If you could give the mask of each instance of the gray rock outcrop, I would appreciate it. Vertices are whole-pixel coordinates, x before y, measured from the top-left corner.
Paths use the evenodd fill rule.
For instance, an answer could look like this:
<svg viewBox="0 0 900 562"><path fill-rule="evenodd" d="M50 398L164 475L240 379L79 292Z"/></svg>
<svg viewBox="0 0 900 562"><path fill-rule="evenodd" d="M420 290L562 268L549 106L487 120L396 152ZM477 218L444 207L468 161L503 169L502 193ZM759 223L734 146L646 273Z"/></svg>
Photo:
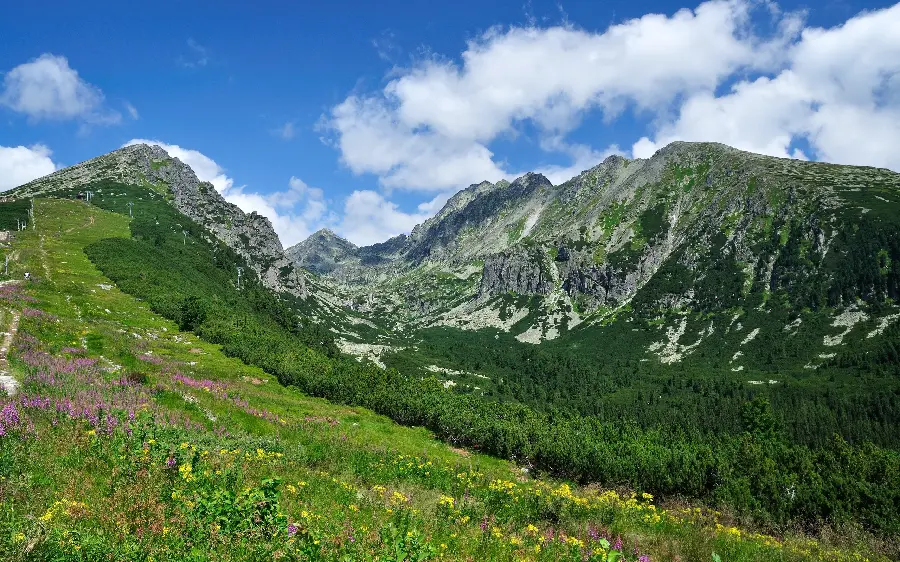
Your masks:
<svg viewBox="0 0 900 562"><path fill-rule="evenodd" d="M279 239L268 219L254 212L247 214L234 204L227 202L210 183L200 181L191 168L156 145L137 144L131 145L27 183L10 193L16 197L26 197L61 189L80 188L102 180L110 180L132 185L146 185L164 192L176 209L210 231L220 240L242 257L255 272L263 285L277 292L287 292L301 297L306 296L305 278L285 255Z"/></svg>

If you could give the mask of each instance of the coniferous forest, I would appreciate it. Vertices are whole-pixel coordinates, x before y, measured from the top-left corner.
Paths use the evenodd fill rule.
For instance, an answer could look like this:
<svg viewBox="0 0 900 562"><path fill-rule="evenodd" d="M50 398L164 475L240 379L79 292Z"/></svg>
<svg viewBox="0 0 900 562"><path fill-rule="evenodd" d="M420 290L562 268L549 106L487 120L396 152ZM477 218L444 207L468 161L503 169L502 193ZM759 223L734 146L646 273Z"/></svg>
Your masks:
<svg viewBox="0 0 900 562"><path fill-rule="evenodd" d="M225 247L204 241L203 231L161 201L147 204L131 224L132 238L104 239L86 248L89 258L123 290L145 300L153 309L242 360L275 375L281 383L336 402L364 406L406 425L424 425L444 440L516 461L537 471L608 486L625 486L664 498L694 498L733 510L773 529L794 523L806 526L855 521L886 535L900 532L898 513L900 457L895 449L897 437L888 431L897 421L897 389L890 377L873 367L872 382L886 389L877 403L858 403L843 372L849 360L828 366L825 388L799 381L783 385L780 393L755 392L716 376L715 355L709 358L709 369L678 373L656 371L613 357L592 370L583 357L563 350L482 344L471 334L457 334L457 342L445 333L424 340L423 361L444 357L493 375L486 392L448 391L434 376L424 376L401 355L387 371L339 354L329 334L315 324L293 321L291 300L278 298L250 282L239 292L231 280L239 258ZM95 203L119 212L122 201L111 197ZM864 357L897 353L892 349L877 349ZM185 244L181 229L186 229L193 242Z"/></svg>

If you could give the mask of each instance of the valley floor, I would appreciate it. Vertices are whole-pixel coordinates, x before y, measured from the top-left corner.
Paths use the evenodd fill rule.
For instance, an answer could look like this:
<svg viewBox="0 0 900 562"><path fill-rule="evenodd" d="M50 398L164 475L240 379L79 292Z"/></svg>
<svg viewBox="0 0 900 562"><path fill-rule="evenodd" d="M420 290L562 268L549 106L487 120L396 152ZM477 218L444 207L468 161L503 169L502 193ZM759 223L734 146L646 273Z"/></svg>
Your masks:
<svg viewBox="0 0 900 562"><path fill-rule="evenodd" d="M19 392L0 400L0 552L3 560L433 560L764 560L887 560L889 552L861 533L844 532L815 542L801 535L775 538L753 533L721 514L684 505L657 506L650 495L534 479L514 464L444 445L424 429L403 427L366 410L333 404L283 387L270 374L244 364L149 311L145 304L121 292L90 263L81 248L101 238L129 235L127 218L71 201L36 200L35 229L18 233L11 250L19 253L9 272L15 279L30 271L34 280L0 286L4 343L10 360L0 359L4 388Z"/></svg>

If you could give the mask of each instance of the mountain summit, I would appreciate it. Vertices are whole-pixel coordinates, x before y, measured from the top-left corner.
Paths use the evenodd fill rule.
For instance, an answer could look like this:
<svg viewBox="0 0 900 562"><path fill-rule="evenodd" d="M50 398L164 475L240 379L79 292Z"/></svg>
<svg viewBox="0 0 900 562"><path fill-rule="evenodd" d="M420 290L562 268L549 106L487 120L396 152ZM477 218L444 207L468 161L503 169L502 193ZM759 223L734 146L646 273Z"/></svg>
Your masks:
<svg viewBox="0 0 900 562"><path fill-rule="evenodd" d="M8 264L3 318L20 337L6 348L17 357L8 370L14 377L27 368L19 397L5 403L39 418L38 431L77 445L94 474L99 451L118 468L104 475L153 474L158 486L181 486L168 509L190 522L202 497L239 498L243 484L211 474L244 458L240 474L267 477L252 503L275 515L280 478L308 468L321 476L346 472L347 462L390 478L404 490L425 477L430 500L439 481L452 493L421 511L441 514L434 530L465 524L482 556L486 534L477 521L503 522L474 501L508 516L512 488L526 475L518 469L502 477L460 478L460 460L441 468L419 444L400 455L357 431L384 436L385 420L372 421L365 409L429 430L448 442L520 462L530 479L544 472L591 484L591 500L575 502L571 486L530 488L551 502L522 518L554 529L601 500L575 530L611 514L596 486L630 486L636 494L620 505L632 522L637 494L697 502L775 528L814 528L830 518L896 537L897 459L900 386L897 376L900 306L900 175L884 170L775 159L709 143L674 143L644 161L612 157L559 186L532 172L511 182L479 183L457 193L431 220L383 243L359 248L326 229L284 252L267 219L228 204L186 166L155 146L130 146L22 186L1 203L0 224L9 231L28 219L29 228L6 237ZM358 513L415 505L403 493L321 478L315 493L329 486ZM6 434L35 435L21 416L10 414L3 421ZM16 447L11 455L27 454L32 467L46 466L45 448ZM311 500L293 484L284 491L295 514ZM324 405L312 396L340 402L341 421L318 417ZM657 526L655 506L636 520L641 537ZM333 451L330 472L310 463L309 452ZM153 420L169 420L147 462ZM221 539L213 512L195 528ZM184 412L184 434L172 422L160 407ZM333 530L346 537L350 513L338 513ZM373 546L395 548L398 534L373 537ZM75 411L51 406L59 397L85 403ZM314 520L300 515L295 540ZM268 477L282 457L293 464ZM242 512L235 521L258 520Z"/></svg>
<svg viewBox="0 0 900 562"><path fill-rule="evenodd" d="M144 186L162 195L179 211L213 233L217 239L224 243L247 261L266 287L276 291L302 296L306 294L304 276L293 271L290 262L285 257L281 243L268 218L256 213L245 213L237 206L226 201L209 182L201 182L191 168L156 145L134 144L61 170L23 185L7 193L11 198L32 197L60 191L76 191L89 189L101 182L125 185ZM141 212L140 202L135 200L133 208L135 212Z"/></svg>
<svg viewBox="0 0 900 562"><path fill-rule="evenodd" d="M632 322L654 322L662 332L640 345L630 345L630 360L675 364L709 354L704 343L715 333L720 349L715 352L734 371L778 364L783 368L814 368L838 358L849 337L875 337L900 316L877 303L900 296L900 174L882 169L780 159L741 151L721 144L675 142L645 160L614 156L556 187L540 174L527 174L512 182L474 184L454 195L438 213L403 236L359 249L335 237L318 234L287 251L294 263L320 273L358 311L407 327L497 331L525 342L609 340L600 334L605 325L631 331ZM768 350L750 343L799 333L810 339L799 352L779 363Z"/></svg>

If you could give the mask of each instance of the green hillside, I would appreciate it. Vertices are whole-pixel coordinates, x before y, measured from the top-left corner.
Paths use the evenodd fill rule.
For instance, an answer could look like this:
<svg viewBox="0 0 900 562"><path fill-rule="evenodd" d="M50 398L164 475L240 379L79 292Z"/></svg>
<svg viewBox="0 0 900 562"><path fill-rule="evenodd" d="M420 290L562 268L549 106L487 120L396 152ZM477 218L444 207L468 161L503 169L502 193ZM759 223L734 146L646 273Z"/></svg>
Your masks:
<svg viewBox="0 0 900 562"><path fill-rule="evenodd" d="M631 561L646 554L650 559L727 560L807 560L894 557L897 546L888 538L897 531L898 454L872 445L852 445L840 440L813 449L786 439L763 401L750 402L741 433L705 440L511 404L497 405L470 394L449 391L436 379L385 371L340 355L318 324L293 316L305 303L264 291L247 279L239 290L233 273L242 260L146 189L106 186L137 203L133 221L116 196L85 203L42 198L35 201L35 229L18 233L10 248L12 278L31 271L33 282L3 285L4 323L20 318L9 356L11 374L21 383L18 396L4 399L0 443L1 554L11 560L177 559L420 560L614 560L613 547ZM473 451L477 449L531 466L532 475L552 474L606 484L585 486L529 475L517 466ZM822 540L812 542L797 530L816 529ZM365 406L407 425L429 428L405 428L360 406ZM441 445L435 436L470 450Z"/></svg>
<svg viewBox="0 0 900 562"><path fill-rule="evenodd" d="M836 435L857 446L867 442L894 449L900 446L900 228L900 174L887 170L767 157L718 144L675 142L646 159L611 158L558 186L537 174L527 174L511 182L476 184L455 195L437 215L389 243L357 248L335 237L313 237L288 250L297 265L329 263L323 277L348 292L358 309L401 327L391 339L339 335L341 347L410 375L438 376L457 393L471 393L496 402L525 404L548 414L591 416L604 422L628 421L645 430L673 431L707 441L743 433L745 403L767 399L779 432L790 443L826 448ZM344 345L344 339L380 348Z"/></svg>

